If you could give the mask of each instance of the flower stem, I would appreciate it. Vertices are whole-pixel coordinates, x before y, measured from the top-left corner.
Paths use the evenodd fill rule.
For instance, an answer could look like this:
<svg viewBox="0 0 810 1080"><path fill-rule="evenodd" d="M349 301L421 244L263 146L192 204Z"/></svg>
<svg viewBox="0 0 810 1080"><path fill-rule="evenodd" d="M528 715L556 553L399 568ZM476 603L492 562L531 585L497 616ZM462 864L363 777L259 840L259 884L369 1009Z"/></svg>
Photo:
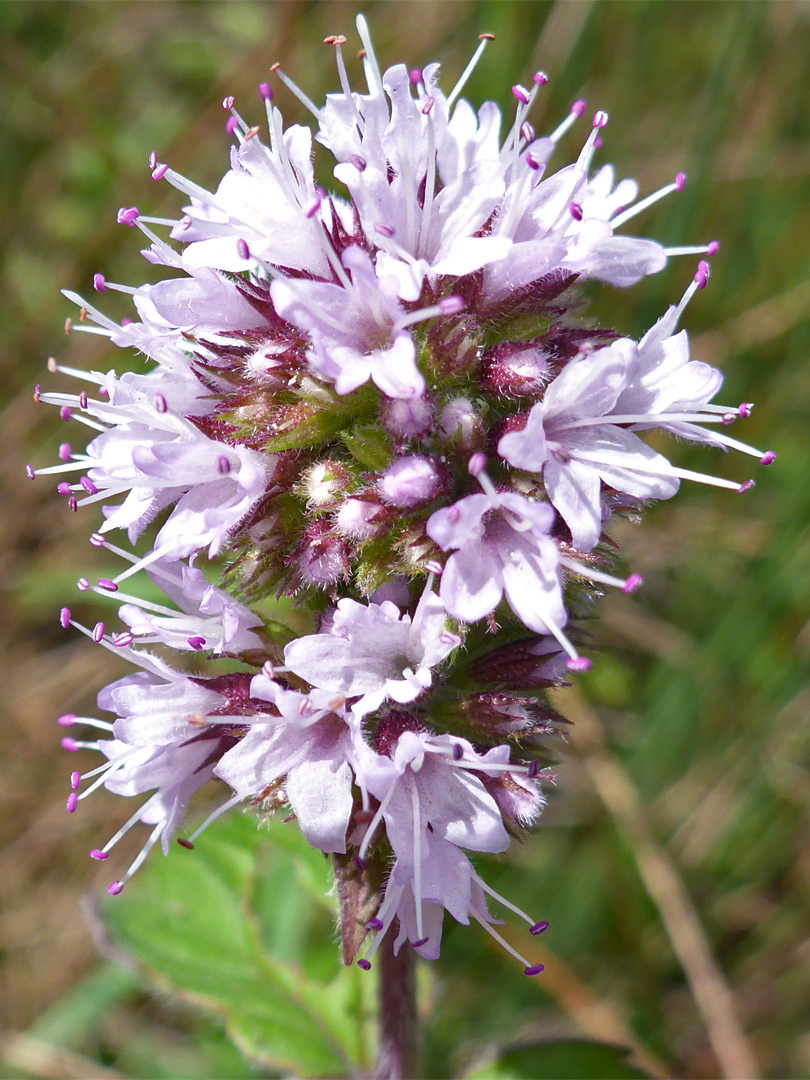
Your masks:
<svg viewBox="0 0 810 1080"><path fill-rule="evenodd" d="M415 954L406 942L395 957L392 946L395 935L388 933L377 950L379 975L379 1003L378 1020L380 1033L378 1062L374 1075L376 1080L411 1080L417 1075L418 1049L418 1030L415 987Z"/></svg>

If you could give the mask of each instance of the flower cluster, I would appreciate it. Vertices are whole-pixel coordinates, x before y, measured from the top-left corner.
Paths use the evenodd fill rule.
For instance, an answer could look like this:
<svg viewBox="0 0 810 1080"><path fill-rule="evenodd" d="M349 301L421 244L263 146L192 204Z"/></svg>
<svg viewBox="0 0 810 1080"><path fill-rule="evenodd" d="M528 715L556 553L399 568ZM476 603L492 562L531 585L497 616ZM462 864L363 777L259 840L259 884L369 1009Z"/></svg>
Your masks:
<svg viewBox="0 0 810 1080"><path fill-rule="evenodd" d="M585 111L580 101L551 135L537 136L528 116L546 75L514 88L515 118L502 136L500 110L490 101L476 111L459 95L489 36L449 95L438 86L438 66L380 71L361 16L366 93L351 90L339 37L332 38L341 90L318 107L277 67L273 71L315 117L315 142L331 154L340 194L327 194L315 178L311 128L284 125L269 84L261 83L268 139L225 99L231 166L212 193L150 156L151 175L178 188L187 201L178 220L153 219L123 207L118 220L145 236L148 263L172 271L164 280L131 288L94 276L95 290L130 293L137 317L120 325L75 293L80 329L144 354L154 365L143 375L50 367L87 382L93 392L36 394L95 433L83 452L62 444L59 465L28 473L63 474L57 487L73 509L100 502L104 521L90 539L124 561L120 574L78 586L117 601L122 629L84 628L63 608L61 618L137 668L102 691L97 704L115 720L65 715L59 723L98 730L95 741L63 740L67 750L95 749L104 764L71 776L70 812L97 788L146 800L93 857L103 860L136 822L152 827L142 852L109 889L118 894L156 843L189 847L212 819L243 801L266 810L289 805L309 843L334 856L339 874L367 874L379 906L357 933L357 911L343 910L345 957L365 938L362 967L389 931L427 957L438 956L444 911L497 935L487 901L496 900L539 932L546 928L494 892L475 871L467 852L503 852L542 810L548 736L558 719L545 697L549 687L590 666L574 623L605 585L632 592L642 579L613 577L603 531L611 517L673 495L684 478L742 491L751 485L681 470L642 438L650 429L774 460L722 432L751 407L713 404L720 372L691 358L681 313L710 273L703 259L684 297L639 342L582 322L573 288L587 278L625 287L661 269L672 255L712 256L718 244L675 249L616 231L657 199L682 187L684 177L639 201L636 183L592 166L608 117L598 111L576 160L555 171L549 164L558 143ZM209 780L229 792L191 836L178 835L189 799ZM313 632L299 635L266 614L283 594L309 613ZM146 572L165 598L159 604L122 590L124 580ZM152 548L143 557L109 539L121 529L131 545L148 529Z"/></svg>

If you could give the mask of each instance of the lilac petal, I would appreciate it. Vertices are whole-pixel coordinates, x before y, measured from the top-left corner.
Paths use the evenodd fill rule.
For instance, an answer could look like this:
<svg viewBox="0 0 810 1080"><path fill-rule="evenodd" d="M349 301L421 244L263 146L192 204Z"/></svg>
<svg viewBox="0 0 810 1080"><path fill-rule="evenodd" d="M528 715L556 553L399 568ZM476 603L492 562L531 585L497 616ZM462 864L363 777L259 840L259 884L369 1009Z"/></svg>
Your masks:
<svg viewBox="0 0 810 1080"><path fill-rule="evenodd" d="M480 619L494 610L500 600L503 588L500 567L487 545L480 542L471 542L451 556L442 574L440 586L440 597L448 613L459 619L470 622Z"/></svg>
<svg viewBox="0 0 810 1080"><path fill-rule="evenodd" d="M310 760L291 770L287 776L286 789L287 797L303 832L310 844L325 852L346 853L346 834L352 809L352 771L346 760L334 761L324 758L317 760Z"/></svg>
<svg viewBox="0 0 810 1080"><path fill-rule="evenodd" d="M572 459L564 465L551 458L546 464L543 476L548 496L570 529L574 546L581 551L590 551L599 540L602 528L599 473L591 465Z"/></svg>

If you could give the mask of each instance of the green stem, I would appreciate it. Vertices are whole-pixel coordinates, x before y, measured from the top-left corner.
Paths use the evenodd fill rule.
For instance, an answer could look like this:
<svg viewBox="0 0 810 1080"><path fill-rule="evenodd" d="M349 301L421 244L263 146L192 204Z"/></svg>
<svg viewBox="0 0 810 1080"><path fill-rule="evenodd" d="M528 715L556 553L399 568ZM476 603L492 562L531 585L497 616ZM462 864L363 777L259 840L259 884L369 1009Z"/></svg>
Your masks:
<svg viewBox="0 0 810 1080"><path fill-rule="evenodd" d="M408 943L404 943L396 957L393 952L394 933L388 932L377 951L379 978L379 1002L378 1021L380 1034L378 1063L374 1075L376 1080L412 1080L417 1075L418 1051L418 1027L416 1007L415 972L415 955Z"/></svg>

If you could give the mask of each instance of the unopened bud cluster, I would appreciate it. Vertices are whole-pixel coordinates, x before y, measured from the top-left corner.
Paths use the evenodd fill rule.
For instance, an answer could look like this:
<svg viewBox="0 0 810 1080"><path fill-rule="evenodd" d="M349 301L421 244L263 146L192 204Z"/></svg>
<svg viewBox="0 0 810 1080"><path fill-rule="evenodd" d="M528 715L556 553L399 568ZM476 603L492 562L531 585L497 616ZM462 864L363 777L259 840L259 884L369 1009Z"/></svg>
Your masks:
<svg viewBox="0 0 810 1080"><path fill-rule="evenodd" d="M513 88L515 115L502 134L500 110L490 101L475 111L459 94L489 35L449 95L438 86L438 67L379 70L365 22L359 19L366 92L351 91L340 37L331 38L341 90L318 107L275 65L274 72L314 115L316 151L334 157L335 194L327 194L313 178L313 130L284 126L269 83L260 84L268 134L249 124L226 98L231 166L213 193L150 156L151 175L185 197L177 220L152 219L125 207L118 220L146 237L146 261L169 276L133 289L94 275L94 289L131 293L136 317L119 325L75 293L82 329L144 354L153 365L146 374L87 372L50 365L89 384L88 391L36 393L93 433L85 450L63 443L53 473L72 510L98 503L104 517L91 542L123 560L119 575L78 584L118 603L118 623L84 628L65 607L60 617L138 668L100 692L98 705L112 720L67 715L59 722L100 732L95 740L64 739L67 749L100 751L106 764L71 776L70 812L97 787L146 801L94 857L105 860L126 830L140 821L151 829L141 854L109 887L118 893L155 844L190 846L209 821L234 805L289 806L309 842L334 856L338 876L364 875L379 890L377 914L358 928L351 904L343 908L345 957L367 967L380 938L389 932L427 957L438 956L443 913L495 932L488 897L526 919L533 934L546 928L497 895L476 872L467 852L501 852L541 811L549 736L560 719L546 699L547 689L588 668L574 621L604 586L633 592L641 578L613 576L602 533L612 517L675 494L683 478L741 491L749 485L680 469L643 439L649 429L774 460L724 433L749 407L712 404L722 376L691 357L680 315L710 273L703 259L684 297L638 341L581 322L576 286L588 278L623 287L662 269L670 255L712 256L718 244L676 249L616 232L632 216L683 184L684 177L639 201L633 180L615 181L611 166L592 169L608 117L599 111L573 164L550 166L557 144L585 111L580 101L549 135L537 136L528 116L546 77ZM229 793L192 836L178 836L190 795L210 780ZM311 614L313 632L300 635L268 617L283 595ZM127 591L128 579L146 573L165 595L159 604ZM177 652L203 654L206 674L189 676ZM136 557L130 546L145 532L153 539L149 555Z"/></svg>

